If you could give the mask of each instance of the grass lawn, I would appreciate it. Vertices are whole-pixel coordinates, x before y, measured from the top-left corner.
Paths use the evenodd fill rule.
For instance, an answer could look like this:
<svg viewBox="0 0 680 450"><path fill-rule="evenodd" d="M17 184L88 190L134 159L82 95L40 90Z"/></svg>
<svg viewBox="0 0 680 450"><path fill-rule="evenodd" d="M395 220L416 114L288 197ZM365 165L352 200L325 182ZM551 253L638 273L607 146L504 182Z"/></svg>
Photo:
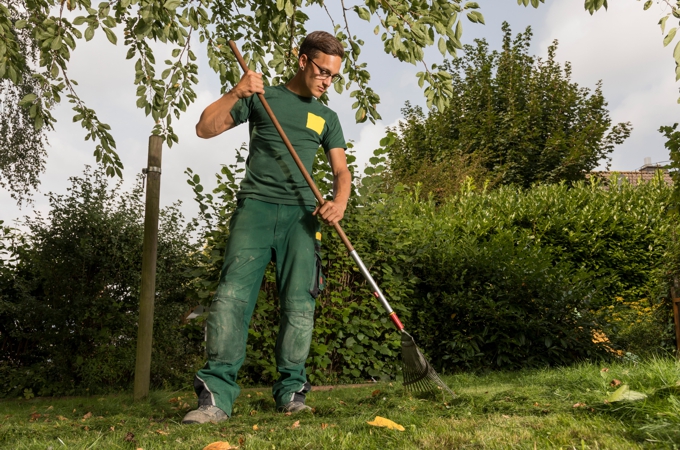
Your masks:
<svg viewBox="0 0 680 450"><path fill-rule="evenodd" d="M268 388L244 390L235 406L233 417L224 423L184 426L179 424L186 411L195 406L195 396L190 390L179 392L155 391L147 402L133 404L129 394L63 398L5 399L0 401L0 449L201 449L214 441L225 441L240 449L427 449L556 448L594 449L680 448L680 364L670 359L655 359L648 362L606 365L586 364L573 367L478 375L464 374L443 377L458 395L456 399L443 401L435 396L408 394L399 383L380 383L367 387L312 391L306 402L315 409L314 413L288 416L276 412ZM644 400L606 403L604 399L618 388L618 382L648 396ZM405 432L368 425L378 415L403 425Z"/></svg>

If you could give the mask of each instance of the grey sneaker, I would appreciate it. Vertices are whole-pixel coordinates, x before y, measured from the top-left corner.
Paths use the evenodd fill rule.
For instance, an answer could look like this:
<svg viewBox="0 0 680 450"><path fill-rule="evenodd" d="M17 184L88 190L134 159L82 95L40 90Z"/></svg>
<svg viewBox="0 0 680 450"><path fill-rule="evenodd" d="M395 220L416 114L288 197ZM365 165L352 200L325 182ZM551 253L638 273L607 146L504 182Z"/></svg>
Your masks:
<svg viewBox="0 0 680 450"><path fill-rule="evenodd" d="M207 423L218 423L226 420L230 417L223 411L214 405L203 405L197 409L187 413L182 421L182 424L192 424L196 423L200 424Z"/></svg>
<svg viewBox="0 0 680 450"><path fill-rule="evenodd" d="M312 408L308 406L303 402L297 401L292 401L279 408L279 411L287 413L291 413L293 414L301 412L311 412Z"/></svg>

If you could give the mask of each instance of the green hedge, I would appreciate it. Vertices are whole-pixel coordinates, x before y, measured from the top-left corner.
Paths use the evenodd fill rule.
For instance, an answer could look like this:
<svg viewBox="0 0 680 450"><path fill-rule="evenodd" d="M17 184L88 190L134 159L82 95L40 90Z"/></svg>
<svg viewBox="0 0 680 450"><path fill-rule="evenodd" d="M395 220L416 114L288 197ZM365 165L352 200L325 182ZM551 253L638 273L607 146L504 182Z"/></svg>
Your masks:
<svg viewBox="0 0 680 450"><path fill-rule="evenodd" d="M636 188L625 183L606 191L599 183L581 183L574 186L548 185L526 190L506 187L490 192L477 192L469 181L462 194L442 204L420 198L417 192L401 187L389 195L381 193L380 174L382 157L376 156L362 182L361 195L354 197L342 226L407 327L438 368L444 371L500 367L507 368L568 363L585 358L610 356L609 348L621 348L617 337L622 325L609 322L601 311L621 297L667 302L667 280L663 268L671 232L671 220L665 214L671 190L659 180ZM399 375L399 342L393 328L331 228L325 227L323 244L328 288L317 300L316 328L307 370L314 382L344 382ZM246 382L271 383L276 375L273 351L278 323L278 302L271 269L267 274L252 324L243 376ZM202 267L195 271L198 297L208 304L222 263L220 251L228 237L224 231L231 207L217 200L202 198L206 212L212 208L215 233L209 234ZM668 314L661 314L663 326L656 331L655 343L669 348ZM236 187L231 169L224 167L221 194ZM331 189L322 161L315 178L324 193ZM610 344L593 342L593 334L602 330L610 336ZM192 177L190 183L201 197L200 180Z"/></svg>
<svg viewBox="0 0 680 450"><path fill-rule="evenodd" d="M103 172L86 170L84 176L72 178L69 193L64 195L50 194L50 210L46 217L26 218L23 223L25 231L3 228L0 264L0 395L66 395L87 392L94 393L129 388L134 377L143 231L143 193L140 181L132 192L120 192L120 183L112 187ZM192 265L191 258L193 248L188 241L190 232L175 206L161 212L158 249L157 296L155 300L154 343L151 374L153 386L175 386L186 383L202 358L202 333L192 335L191 328L182 325L181 318L190 308L186 293L188 283L180 274Z"/></svg>
<svg viewBox="0 0 680 450"><path fill-rule="evenodd" d="M672 220L666 213L672 189L659 179L636 188L626 183L606 190L599 183L580 183L571 188L564 185L546 185L527 190L505 187L489 193L468 191L437 208L430 202L404 201L411 209L411 221L403 226L413 230L413 253L420 255L412 273L419 279L412 302L408 304L421 343L443 367L452 370L464 367L514 367L568 362L601 353L603 348L592 343L592 332L602 330L611 338L611 347L630 350L619 336L631 332L632 324L619 323L608 311L621 297L631 301L643 299L658 307L658 326L648 341L650 347L634 351L656 351L672 347L667 267L670 260L669 249L672 244Z"/></svg>
<svg viewBox="0 0 680 450"><path fill-rule="evenodd" d="M567 364L580 359L611 355L606 347L643 352L673 347L673 338L667 290L675 227L666 212L671 190L659 180L637 187L624 184L605 190L599 184L551 185L524 190L507 187L489 192L475 190L470 180L459 196L442 203L423 198L417 189L398 188L389 195L383 192L380 176L382 157L378 153L354 195L342 226L409 331L439 371ZM133 377L142 229L141 189L125 194L110 189L102 173L88 173L74 180L69 195L52 195L49 215L26 223L26 232L4 228L0 245L0 382L2 395L63 394L129 389ZM156 386L187 387L204 357L202 322L183 325L180 318L196 303L209 303L219 274L239 168L224 167L215 191L205 194L199 176L187 171L201 209L201 252L189 240L192 230L172 207L163 214L160 238L152 381ZM399 377L400 338L331 228L323 227L323 253L327 287L318 298L315 331L307 370L315 384ZM278 301L271 267L266 274L252 323L241 381L245 384L269 384L277 377L273 352L278 325ZM327 164L319 161L316 180L324 193L331 189ZM605 331L611 343L593 343L594 331Z"/></svg>

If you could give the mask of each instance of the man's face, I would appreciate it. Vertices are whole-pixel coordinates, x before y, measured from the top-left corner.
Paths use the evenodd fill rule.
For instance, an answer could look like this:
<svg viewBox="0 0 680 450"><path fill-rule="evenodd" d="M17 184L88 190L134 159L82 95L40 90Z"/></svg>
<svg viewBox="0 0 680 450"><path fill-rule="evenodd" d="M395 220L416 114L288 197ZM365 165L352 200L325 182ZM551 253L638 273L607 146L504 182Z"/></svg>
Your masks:
<svg viewBox="0 0 680 450"><path fill-rule="evenodd" d="M338 74L341 68L342 60L339 56L333 55L328 55L322 52L318 52L314 58L310 58L305 53L299 58L300 66L303 72L305 84L311 95L318 98L330 87L333 82L333 76Z"/></svg>

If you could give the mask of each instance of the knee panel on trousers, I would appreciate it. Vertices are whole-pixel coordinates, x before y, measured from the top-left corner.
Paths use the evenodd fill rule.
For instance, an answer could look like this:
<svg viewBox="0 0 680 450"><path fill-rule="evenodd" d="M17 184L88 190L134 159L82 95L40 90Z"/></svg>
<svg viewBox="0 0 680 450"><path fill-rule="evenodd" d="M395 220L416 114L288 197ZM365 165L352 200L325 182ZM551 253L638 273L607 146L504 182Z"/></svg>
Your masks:
<svg viewBox="0 0 680 450"><path fill-rule="evenodd" d="M207 349L208 359L235 365L244 358L247 334L245 315L247 302L242 300L228 297L214 297L207 321Z"/></svg>

